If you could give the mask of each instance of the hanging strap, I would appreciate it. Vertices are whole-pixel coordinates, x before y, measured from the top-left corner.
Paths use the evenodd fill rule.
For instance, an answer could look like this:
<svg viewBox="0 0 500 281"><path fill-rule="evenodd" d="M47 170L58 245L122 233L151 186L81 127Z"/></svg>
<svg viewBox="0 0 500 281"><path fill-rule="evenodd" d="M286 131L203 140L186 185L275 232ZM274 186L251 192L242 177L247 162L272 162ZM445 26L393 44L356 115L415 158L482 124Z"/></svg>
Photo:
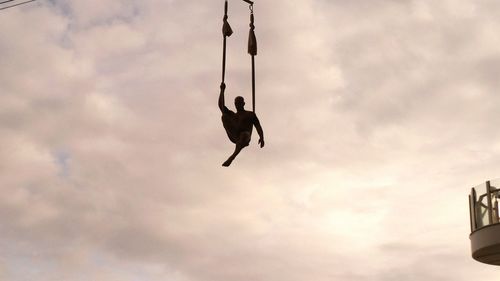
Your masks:
<svg viewBox="0 0 500 281"><path fill-rule="evenodd" d="M250 19L250 27L248 43L248 52L251 56L252 68L252 109L255 114L256 95L255 82L256 79L255 74L255 57L257 54L257 42L256 38L255 31L253 8L253 2L248 0L242 0L250 4L250 12L251 10ZM232 35L233 31L228 21L228 2L229 1L225 0L222 34L223 32L223 49L222 72L222 82L225 83L226 58L226 53L227 37L230 37Z"/></svg>
<svg viewBox="0 0 500 281"><path fill-rule="evenodd" d="M255 32L254 33L255 27L254 22L253 5L250 5L250 12L251 10L250 19L250 27L248 43L248 53L253 56L256 56L257 54L257 42Z"/></svg>
<svg viewBox="0 0 500 281"><path fill-rule="evenodd" d="M255 86L255 79L256 81L255 74L255 57L257 54L257 42L255 32L254 18L253 9L253 4L254 3L250 4L250 12L251 10L250 19L250 27L248 43L248 52L251 56L252 66L252 105L253 111L255 114L255 91L256 93Z"/></svg>
<svg viewBox="0 0 500 281"><path fill-rule="evenodd" d="M222 29L223 37L223 51L222 72L222 81L224 84L225 80L226 59L226 41L227 37L231 36L233 32L231 27L228 21L228 14L227 16L228 10L228 2L227 0L225 1L224 10L223 25Z"/></svg>

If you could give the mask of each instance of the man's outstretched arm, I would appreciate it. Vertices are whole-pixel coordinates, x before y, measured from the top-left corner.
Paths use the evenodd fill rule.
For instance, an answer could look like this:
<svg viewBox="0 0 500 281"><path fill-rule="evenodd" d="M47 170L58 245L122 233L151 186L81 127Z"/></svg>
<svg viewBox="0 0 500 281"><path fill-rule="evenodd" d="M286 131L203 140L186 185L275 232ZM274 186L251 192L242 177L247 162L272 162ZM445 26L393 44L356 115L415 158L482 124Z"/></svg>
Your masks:
<svg viewBox="0 0 500 281"><path fill-rule="evenodd" d="M264 147L265 142L264 141L264 135L262 127L261 127L259 119L258 119L256 115L255 118L254 125L260 138L258 142L259 143L261 148Z"/></svg>
<svg viewBox="0 0 500 281"><path fill-rule="evenodd" d="M226 86L224 82L222 82L220 86L220 93L218 103L218 105L222 113L224 113L225 102L224 95L225 90Z"/></svg>

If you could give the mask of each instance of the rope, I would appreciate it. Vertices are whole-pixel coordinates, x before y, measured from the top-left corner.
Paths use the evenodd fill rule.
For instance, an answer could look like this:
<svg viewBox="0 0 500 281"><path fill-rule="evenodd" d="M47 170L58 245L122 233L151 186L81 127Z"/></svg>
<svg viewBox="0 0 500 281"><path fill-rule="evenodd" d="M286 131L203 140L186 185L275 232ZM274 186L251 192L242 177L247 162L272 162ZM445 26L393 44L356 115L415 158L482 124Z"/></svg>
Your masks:
<svg viewBox="0 0 500 281"><path fill-rule="evenodd" d="M226 62L226 36L224 36L223 41L223 53L222 70L222 81L224 84L225 80L225 76Z"/></svg>
<svg viewBox="0 0 500 281"><path fill-rule="evenodd" d="M253 8L253 2L248 0L242 0L250 4L250 12L251 10L250 19L250 27L248 43L248 52L251 56L252 70L252 109L255 114L256 94L256 89L255 61L255 57L257 54L257 42L256 38L255 31ZM228 21L228 0L225 1L224 9L223 26L222 30L223 36L223 47L222 70L222 82L225 83L226 59L227 37L231 36L233 32L230 25Z"/></svg>
<svg viewBox="0 0 500 281"><path fill-rule="evenodd" d="M256 97L255 99L256 93L255 95L256 90L255 83L256 78L255 75L255 57L257 54L257 42L255 32L254 18L253 9L253 2L250 6L250 12L251 10L250 19L250 27L248 43L248 52L251 56L252 68L252 107L254 114L256 105L255 107L256 101L255 103Z"/></svg>
<svg viewBox="0 0 500 281"><path fill-rule="evenodd" d="M225 80L226 60L226 45L227 37L231 36L233 32L228 22L228 14L227 16L228 10L228 1L226 0L225 3L224 9L223 26L222 30L223 36L223 51L222 72L222 81L224 84Z"/></svg>
<svg viewBox="0 0 500 281"><path fill-rule="evenodd" d="M22 5L32 2L36 1L37 0L29 0L31 1L27 1L12 5L5 7L0 8L0 10L3 10L11 8ZM4 2L5 3L8 1Z"/></svg>
<svg viewBox="0 0 500 281"><path fill-rule="evenodd" d="M255 95L256 90L255 87L256 82L255 84L255 56L252 55L252 110L255 114Z"/></svg>
<svg viewBox="0 0 500 281"><path fill-rule="evenodd" d="M14 0L8 0L0 2L0 4L5 4L6 3L16 1Z"/></svg>

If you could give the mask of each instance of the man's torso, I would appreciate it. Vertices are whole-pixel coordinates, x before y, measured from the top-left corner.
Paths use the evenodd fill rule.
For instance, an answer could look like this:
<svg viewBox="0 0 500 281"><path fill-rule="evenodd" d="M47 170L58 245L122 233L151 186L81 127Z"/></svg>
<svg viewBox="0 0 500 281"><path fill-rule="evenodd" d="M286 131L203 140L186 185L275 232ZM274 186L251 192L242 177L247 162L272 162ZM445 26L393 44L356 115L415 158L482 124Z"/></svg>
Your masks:
<svg viewBox="0 0 500 281"><path fill-rule="evenodd" d="M228 113L232 120L233 124L237 127L239 132L245 132L243 131L252 132L253 126L256 118L254 113L250 111L241 111L234 113L234 112L230 110L229 109L227 113Z"/></svg>

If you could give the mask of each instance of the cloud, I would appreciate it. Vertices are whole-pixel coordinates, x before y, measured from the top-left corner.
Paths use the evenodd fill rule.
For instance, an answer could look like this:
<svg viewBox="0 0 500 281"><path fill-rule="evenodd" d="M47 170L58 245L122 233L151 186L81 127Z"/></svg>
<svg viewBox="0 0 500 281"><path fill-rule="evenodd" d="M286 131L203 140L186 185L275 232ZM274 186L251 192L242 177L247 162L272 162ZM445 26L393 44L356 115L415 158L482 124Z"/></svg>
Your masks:
<svg viewBox="0 0 500 281"><path fill-rule="evenodd" d="M7 10L1 14L0 44L0 132L0 190L5 195L0 198L0 280L79 280L173 280L186 281L233 280L466 280L473 278L493 279L493 270L471 261L467 239L468 229L466 189L495 175L498 160L496 95L498 58L496 29L498 5L492 2L469 3L465 1L278 1L255 4L259 50L257 58L257 113L265 130L266 148L257 148L255 137L229 170L219 166L234 149L225 136L216 104L220 77L222 5L184 1L144 1L137 3L123 0L102 2L91 1L47 2ZM228 42L227 102L242 94L250 101L250 60L246 50L248 27L248 7L233 0L230 7L230 20L235 32Z"/></svg>

